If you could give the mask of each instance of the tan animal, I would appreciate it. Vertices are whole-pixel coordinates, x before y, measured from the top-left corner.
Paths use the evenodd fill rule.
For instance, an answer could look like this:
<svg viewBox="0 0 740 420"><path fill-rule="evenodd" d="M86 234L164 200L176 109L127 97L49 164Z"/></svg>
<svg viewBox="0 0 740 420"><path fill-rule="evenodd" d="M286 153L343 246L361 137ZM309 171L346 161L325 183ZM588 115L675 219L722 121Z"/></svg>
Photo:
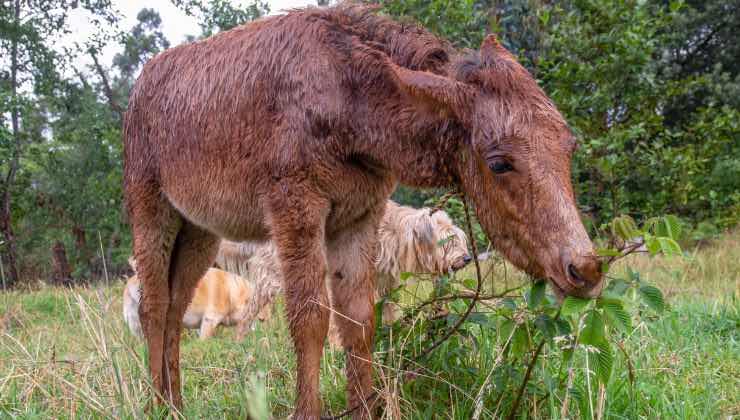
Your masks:
<svg viewBox="0 0 740 420"><path fill-rule="evenodd" d="M183 327L191 329L199 329L199 336L202 340L212 337L219 325L231 326L237 324L246 316L249 304L253 299L251 287L247 281L238 275L211 267L199 281L195 290L192 301L188 306L183 318ZM143 336L139 315L139 309L141 297L140 290L140 279L135 275L129 278L123 292L123 316L131 331L138 336Z"/></svg>
<svg viewBox="0 0 740 420"><path fill-rule="evenodd" d="M602 281L601 265L577 211L569 170L577 141L560 113L535 80L493 36L487 37L478 51L458 51L425 29L399 23L366 7L348 4L327 8L309 8L266 18L161 53L145 64L131 94L123 125L124 161L124 193L142 288L141 319L148 349L148 365L155 394L182 408L179 348L182 319L199 280L214 261L221 237L239 241L274 240L279 255L288 322L297 358L295 420L320 418L319 370L329 323L329 295L325 280L328 275L337 322L347 354L347 401L355 418L371 417L374 286L374 258L378 228L386 201L398 183L421 188L457 188L471 200L482 226L495 248L514 264L536 277L549 279L557 294L593 297L600 293Z"/></svg>
<svg viewBox="0 0 740 420"><path fill-rule="evenodd" d="M459 270L468 264L472 259L468 251L467 237L463 231L453 223L445 211L433 211L429 209L416 209L399 205L389 200L378 231L379 250L376 262L377 275L376 286L376 299L387 296L392 290L400 287L400 276L403 272L432 274L437 275ZM389 321L397 320L399 314L397 305L388 302L384 307L383 319Z"/></svg>
<svg viewBox="0 0 740 420"><path fill-rule="evenodd" d="M376 260L376 300L387 295L394 289L400 286L400 275L404 272L438 275L461 269L471 261L465 233L453 223L447 213L426 208L418 209L400 205L389 200L386 205L383 217L378 230L379 245ZM225 240L220 244L215 266L247 278L253 286L255 304L243 320L244 325L240 325L238 336L243 335L254 319L265 320L270 317L273 300L280 290L282 282L279 270L276 248L269 242L256 243L250 242L237 243ZM399 318L398 305L388 301L384 306L383 320L389 323ZM329 341L336 346L339 342L338 331L330 325Z"/></svg>

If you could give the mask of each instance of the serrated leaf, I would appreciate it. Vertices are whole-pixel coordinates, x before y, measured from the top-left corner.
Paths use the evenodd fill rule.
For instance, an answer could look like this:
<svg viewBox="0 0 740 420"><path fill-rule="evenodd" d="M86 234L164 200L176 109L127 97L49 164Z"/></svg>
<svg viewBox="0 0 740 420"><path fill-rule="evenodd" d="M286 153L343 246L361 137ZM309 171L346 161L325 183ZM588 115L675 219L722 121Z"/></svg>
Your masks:
<svg viewBox="0 0 740 420"><path fill-rule="evenodd" d="M574 400L580 404L584 399L584 395L586 393L580 388L574 387L568 388L568 392Z"/></svg>
<svg viewBox="0 0 740 420"><path fill-rule="evenodd" d="M657 239L660 245L660 247L664 254L669 255L681 255L681 249L677 242L671 238L665 237L659 237Z"/></svg>
<svg viewBox="0 0 740 420"><path fill-rule="evenodd" d="M656 236L670 238L674 240L678 240L681 232L681 227L680 220L676 216L672 215L668 215L660 218L654 225L654 229L653 230Z"/></svg>
<svg viewBox="0 0 740 420"><path fill-rule="evenodd" d="M557 335L567 335L572 333L572 329L570 323L565 320L561 318L558 318L555 322L557 331Z"/></svg>
<svg viewBox="0 0 740 420"><path fill-rule="evenodd" d="M523 326L517 326L511 341L511 349L512 355L517 356L524 354L529 348L529 338L525 329Z"/></svg>
<svg viewBox="0 0 740 420"><path fill-rule="evenodd" d="M643 230L647 232L650 231L654 230L655 226L660 222L660 218L656 217L652 217L648 219L643 223Z"/></svg>
<svg viewBox="0 0 740 420"><path fill-rule="evenodd" d="M623 215L616 218L612 221L612 231L613 235L618 237L624 240L629 240L639 236L639 232L636 224L633 218L627 215Z"/></svg>
<svg viewBox="0 0 740 420"><path fill-rule="evenodd" d="M530 308L537 308L544 299L546 288L546 281L536 281L532 286L530 290L527 295L527 301Z"/></svg>
<svg viewBox="0 0 740 420"><path fill-rule="evenodd" d="M623 332L628 332L632 330L631 322L631 318L627 312L624 309L622 302L616 299L600 298L598 304L604 311L608 325L616 328Z"/></svg>
<svg viewBox="0 0 740 420"><path fill-rule="evenodd" d="M579 313L588 305L590 301L588 300L571 296L567 296L563 301L561 308L561 316L568 316Z"/></svg>
<svg viewBox="0 0 740 420"><path fill-rule="evenodd" d="M657 237L651 237L645 239L645 245L651 255L657 255L661 250L661 244Z"/></svg>
<svg viewBox="0 0 740 420"><path fill-rule="evenodd" d="M598 342L605 340L604 324L603 319L597 310L591 310L586 316L583 329L579 335L579 342L583 344L594 345Z"/></svg>
<svg viewBox="0 0 740 420"><path fill-rule="evenodd" d="M474 312L476 313L471 313L466 320L466 322L469 322L483 326L489 326L490 324L490 320L486 315L486 314L478 312Z"/></svg>
<svg viewBox="0 0 740 420"><path fill-rule="evenodd" d="M616 279L611 280L604 292L619 296L623 295L629 287L629 283L625 280L618 278L614 278Z"/></svg>
<svg viewBox="0 0 740 420"><path fill-rule="evenodd" d="M615 249L607 248L598 248L596 251L598 256L607 257L617 256L621 255L621 252Z"/></svg>
<svg viewBox="0 0 740 420"><path fill-rule="evenodd" d="M553 319L549 315L545 314L541 314L536 317L534 323L535 327L542 332L545 337L550 338L554 337L556 334L556 325Z"/></svg>
<svg viewBox="0 0 740 420"><path fill-rule="evenodd" d="M667 229L670 233L670 237L675 240L679 240L682 229L681 223L679 218L673 215L668 215L663 218L663 221Z"/></svg>
<svg viewBox="0 0 740 420"><path fill-rule="evenodd" d="M600 382L605 384L608 383L611 373L613 365L613 356L611 346L607 340L601 340L591 345L599 351L595 353L589 353L589 362L593 367Z"/></svg>
<svg viewBox="0 0 740 420"><path fill-rule="evenodd" d="M498 335L500 339L504 343L508 339L516 325L514 322L508 319L506 319L499 324L497 329L499 333Z"/></svg>
<svg viewBox="0 0 740 420"><path fill-rule="evenodd" d="M454 239L454 236L452 235L449 236L441 239L437 241L437 245L438 247L442 247L453 239Z"/></svg>
<svg viewBox="0 0 740 420"><path fill-rule="evenodd" d="M665 305L664 298L662 293L657 287L646 285L639 288L639 293L643 300L649 307L653 309L657 312L663 312Z"/></svg>
<svg viewBox="0 0 740 420"><path fill-rule="evenodd" d="M462 283L466 288L474 290L477 288L477 281L473 279L469 278L465 278Z"/></svg>

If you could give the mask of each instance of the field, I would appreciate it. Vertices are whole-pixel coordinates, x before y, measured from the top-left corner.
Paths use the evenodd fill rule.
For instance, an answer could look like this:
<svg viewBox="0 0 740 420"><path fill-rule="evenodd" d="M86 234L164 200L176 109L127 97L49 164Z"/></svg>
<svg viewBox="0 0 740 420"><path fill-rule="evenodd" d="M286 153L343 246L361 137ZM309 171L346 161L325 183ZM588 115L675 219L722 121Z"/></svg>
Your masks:
<svg viewBox="0 0 740 420"><path fill-rule="evenodd" d="M634 256L613 269L612 276L619 276L627 263L664 291L669 308L660 317L641 317L623 343L629 358L616 357L612 376L602 393L595 390L580 398L580 407L562 411L562 402L551 395L535 396L520 413L521 418L591 417L596 418L730 419L740 415L740 242L736 234L689 252L687 258ZM144 418L149 384L146 380L144 344L125 330L121 315L122 280L87 288L59 289L40 286L31 291L0 294L0 418ZM278 315L255 330L244 342L234 342L232 329L221 329L215 339L200 342L192 332L184 336L183 349L185 418L286 418L293 404L294 360L284 319ZM495 401L479 397L487 392L486 372L493 372L500 341L495 331L482 332L463 354L456 356L454 369L443 363L450 355L435 357L425 367L423 377L401 387L393 378L393 365L377 366L377 385L387 398L385 414L392 418L469 418L477 403L484 402L479 418L500 418L508 412L509 397ZM328 349L323 365L321 381L325 412L337 414L344 408L343 353ZM576 380L572 387L591 390L591 384ZM582 371L584 358L576 358L575 368ZM551 363L545 352L543 370Z"/></svg>

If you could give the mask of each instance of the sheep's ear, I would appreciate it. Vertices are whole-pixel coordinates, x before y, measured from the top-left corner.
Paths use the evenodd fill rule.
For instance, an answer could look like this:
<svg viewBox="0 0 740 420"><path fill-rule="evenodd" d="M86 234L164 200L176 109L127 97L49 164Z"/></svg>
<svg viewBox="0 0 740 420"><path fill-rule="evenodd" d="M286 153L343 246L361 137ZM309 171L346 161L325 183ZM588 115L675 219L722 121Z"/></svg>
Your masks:
<svg viewBox="0 0 740 420"><path fill-rule="evenodd" d="M414 236L417 242L421 245L432 247L436 246L435 245L434 234L434 228L432 224L432 219L427 215L418 218L413 230Z"/></svg>
<svg viewBox="0 0 740 420"><path fill-rule="evenodd" d="M410 97L420 106L436 112L442 116L453 116L461 121L469 120L475 91L471 86L451 78L424 71L416 71L398 66L393 63L388 63L389 68L396 84L402 92Z"/></svg>

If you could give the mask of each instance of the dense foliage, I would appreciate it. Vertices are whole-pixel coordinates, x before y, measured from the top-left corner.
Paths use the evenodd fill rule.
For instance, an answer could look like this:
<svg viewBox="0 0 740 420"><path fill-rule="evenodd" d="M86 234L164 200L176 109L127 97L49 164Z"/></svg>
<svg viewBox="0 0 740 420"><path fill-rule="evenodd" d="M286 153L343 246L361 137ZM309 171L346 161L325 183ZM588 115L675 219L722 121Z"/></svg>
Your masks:
<svg viewBox="0 0 740 420"><path fill-rule="evenodd" d="M582 143L574 164L575 183L581 207L597 229L617 215L630 214L638 220L665 213L677 214L699 238L737 223L740 207L739 68L737 64L738 2L591 0L553 2L536 0L379 0L387 13L416 21L449 39L458 47L475 48L487 32L496 31L507 46L521 58L560 107ZM122 210L120 184L121 162L120 123L129 91L143 62L172 43L163 35L161 18L154 9L142 9L133 28L120 28L119 17L108 0L78 2L3 2L0 6L0 48L5 59L0 62L0 214L2 273L9 284L17 278L76 280L97 277L104 269L123 270L131 241ZM183 11L197 17L201 30L191 38L206 36L267 13L266 1L240 6L225 0L172 0ZM83 13L96 32L73 47L58 48L57 39L69 31L70 16ZM394 197L401 202L418 206L432 203L445 191L421 191L399 188ZM100 62L102 48L117 44L119 52L110 63ZM452 198L445 207L462 223L461 201ZM485 238L478 229L475 237L485 246Z"/></svg>
<svg viewBox="0 0 740 420"><path fill-rule="evenodd" d="M0 239L0 274L3 286L10 286L20 279L30 282L40 279L61 283L104 277L105 271L126 270L126 259L130 252L130 232L125 223L121 189L122 158L121 119L127 105L129 92L143 64L154 55L171 45L162 32L162 19L154 9L142 9L133 28L120 28L120 17L109 0L73 2L59 1L27 2L17 0L0 3L0 107ZM266 4L260 1L241 8L223 0L198 1L172 1L184 11L197 17L202 32L193 36L206 36L258 17L267 12ZM59 47L58 40L70 32L73 17L83 17L94 30L89 39L77 41L74 46ZM120 51L108 66L100 61L102 48L116 44Z"/></svg>
<svg viewBox="0 0 740 420"><path fill-rule="evenodd" d="M412 16L440 34L448 35L457 46L476 48L486 31L496 32L538 79L566 117L581 142L574 164L574 179L580 205L596 227L625 212L643 220L654 215L672 213L698 229L693 234L700 237L737 224L740 211L740 115L737 91L740 80L737 63L737 31L740 20L740 2L711 1L707 2L599 0L545 2L534 0L467 1L441 0L381 0L388 13ZM397 199L418 203L429 197L401 188L396 194Z"/></svg>

